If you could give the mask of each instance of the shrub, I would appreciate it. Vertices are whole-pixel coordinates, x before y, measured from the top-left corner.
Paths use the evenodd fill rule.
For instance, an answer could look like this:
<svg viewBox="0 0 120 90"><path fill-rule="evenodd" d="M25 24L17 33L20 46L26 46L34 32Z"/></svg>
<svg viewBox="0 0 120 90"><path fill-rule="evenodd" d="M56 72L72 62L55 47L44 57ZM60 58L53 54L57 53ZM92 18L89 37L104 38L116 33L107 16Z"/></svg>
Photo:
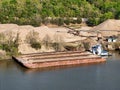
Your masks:
<svg viewBox="0 0 120 90"><path fill-rule="evenodd" d="M116 42L111 45L116 49L119 49L120 45L120 42Z"/></svg>
<svg viewBox="0 0 120 90"><path fill-rule="evenodd" d="M0 45L1 43L0 48L0 49L5 50L8 54L8 55L12 56L13 55L18 55L18 47L19 43L18 45L19 39L19 32L16 37L13 37L13 33L12 32L8 32L6 36L6 38L5 35L1 33L0 35L1 36L0 39ZM4 37L4 39L2 38L2 37ZM2 34L2 35L1 35L1 34Z"/></svg>
<svg viewBox="0 0 120 90"><path fill-rule="evenodd" d="M50 23L50 19L46 18L43 18L42 21L42 23L46 25Z"/></svg>
<svg viewBox="0 0 120 90"><path fill-rule="evenodd" d="M68 18L64 20L64 23L67 25L71 24L70 23L70 19Z"/></svg>
<svg viewBox="0 0 120 90"><path fill-rule="evenodd" d="M56 52L57 51L61 51L60 43L54 42L52 45Z"/></svg>
<svg viewBox="0 0 120 90"><path fill-rule="evenodd" d="M33 42L35 43L31 43L31 47L36 49L36 50L41 48L41 44L38 42Z"/></svg>
<svg viewBox="0 0 120 90"><path fill-rule="evenodd" d="M43 38L42 42L44 46L45 46L48 50L51 45L52 40L51 39L49 35L47 35Z"/></svg>
<svg viewBox="0 0 120 90"><path fill-rule="evenodd" d="M52 45L55 50L56 51L60 51L64 50L64 41L61 35L57 34L54 35L54 41L53 39L54 43L52 43Z"/></svg>
<svg viewBox="0 0 120 90"><path fill-rule="evenodd" d="M87 22L86 22L88 26L95 26L99 24L100 24L100 22L99 18L89 18Z"/></svg>
<svg viewBox="0 0 120 90"><path fill-rule="evenodd" d="M65 46L64 46L67 51L73 51L77 50L77 46L67 45Z"/></svg>
<svg viewBox="0 0 120 90"><path fill-rule="evenodd" d="M77 24L80 24L82 22L81 18L77 18L77 22L76 20Z"/></svg>
<svg viewBox="0 0 120 90"><path fill-rule="evenodd" d="M41 48L41 44L39 40L39 33L32 31L31 32L30 31L26 37L26 41L29 45L30 44L31 47L36 49L40 49Z"/></svg>
<svg viewBox="0 0 120 90"><path fill-rule="evenodd" d="M76 24L77 22L77 20L75 20L71 19L71 23L73 24Z"/></svg>
<svg viewBox="0 0 120 90"><path fill-rule="evenodd" d="M26 37L26 41L28 44L32 44L32 43L40 41L39 40L39 33L34 31L30 31L27 35Z"/></svg>
<svg viewBox="0 0 120 90"><path fill-rule="evenodd" d="M90 50L90 43L89 42L85 42L83 43L85 50L88 50L86 51Z"/></svg>
<svg viewBox="0 0 120 90"><path fill-rule="evenodd" d="M58 20L58 26L62 26L64 23L64 19L60 18Z"/></svg>

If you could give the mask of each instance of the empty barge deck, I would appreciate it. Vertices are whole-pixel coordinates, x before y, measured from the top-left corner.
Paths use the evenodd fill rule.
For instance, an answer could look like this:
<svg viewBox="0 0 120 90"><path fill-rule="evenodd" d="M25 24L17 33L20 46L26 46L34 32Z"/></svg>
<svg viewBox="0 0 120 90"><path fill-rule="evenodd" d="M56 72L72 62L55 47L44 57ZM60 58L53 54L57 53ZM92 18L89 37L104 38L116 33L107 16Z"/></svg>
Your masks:
<svg viewBox="0 0 120 90"><path fill-rule="evenodd" d="M103 58L99 56L95 55L91 54L93 53L88 52L72 51L67 52L69 51L65 52L55 52L41 53L25 54L18 57L14 57L13 55L13 59L17 61L23 65L28 68L44 68L49 67L60 66L71 65L91 63L98 63L107 61Z"/></svg>

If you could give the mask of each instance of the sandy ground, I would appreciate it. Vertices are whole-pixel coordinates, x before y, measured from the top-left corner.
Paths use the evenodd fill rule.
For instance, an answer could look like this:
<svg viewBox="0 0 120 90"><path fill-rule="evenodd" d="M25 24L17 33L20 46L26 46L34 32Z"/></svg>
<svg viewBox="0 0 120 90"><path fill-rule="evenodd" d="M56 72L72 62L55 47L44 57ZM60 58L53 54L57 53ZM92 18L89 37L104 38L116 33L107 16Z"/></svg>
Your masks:
<svg viewBox="0 0 120 90"><path fill-rule="evenodd" d="M48 35L51 41L55 42L57 38L61 39L64 42L72 42L81 40L85 40L86 38L86 37L90 36L94 36L97 34L95 33L84 32L84 30L91 30L95 31L96 30L120 30L120 20L108 20L99 25L95 27L91 28L92 27L87 27L85 26L80 28L79 30L83 30L83 31L80 32L80 36L76 36L72 34L68 33L67 33L69 29L64 27L48 27L43 25L43 26L38 27L34 27L29 25L19 26L15 24L0 24L0 33L2 33L6 35L6 37L10 38L9 37L10 32L12 36L15 37L16 37L19 32L19 37L20 39L19 44L20 42L19 48L19 52L24 53L33 53L38 52L49 51L53 51L52 49L48 50L45 49L43 45L40 50L35 50L35 49L30 47L30 45L26 43L26 35L27 37L28 33L33 32L33 31L38 33L39 35L40 36L36 38L41 40L39 41L41 41ZM114 33L108 33L102 32L103 35L109 35Z"/></svg>
<svg viewBox="0 0 120 90"><path fill-rule="evenodd" d="M28 34L29 33L34 31L35 32L39 33L39 37L38 37L40 40L41 42L46 36L47 34L54 43L56 40L56 38L58 38L62 39L63 42L72 42L74 41L86 39L86 37L75 36L75 35L67 33L69 29L64 27L49 27L45 26L35 27L29 25L19 26L15 24L0 24L0 33L4 33L6 36L7 37L9 38L9 34L11 33L12 37L16 37L18 32L19 34L20 41L19 44L20 44L18 48L19 50L19 52L24 53L33 53L38 52L49 51L53 51L51 50L47 50L42 46L41 50L35 50L35 49L30 47L30 45L26 43L26 37Z"/></svg>

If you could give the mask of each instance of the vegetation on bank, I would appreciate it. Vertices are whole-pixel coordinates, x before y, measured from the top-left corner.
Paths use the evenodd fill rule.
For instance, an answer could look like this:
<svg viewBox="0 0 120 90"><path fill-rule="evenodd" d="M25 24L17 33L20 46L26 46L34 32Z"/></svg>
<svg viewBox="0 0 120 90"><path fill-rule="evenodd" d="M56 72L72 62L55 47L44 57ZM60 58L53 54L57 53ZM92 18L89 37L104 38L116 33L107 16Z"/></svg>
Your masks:
<svg viewBox="0 0 120 90"><path fill-rule="evenodd" d="M113 43L108 43L108 45L110 45L113 49L114 50L119 50L120 48L120 42L111 42Z"/></svg>
<svg viewBox="0 0 120 90"><path fill-rule="evenodd" d="M28 33L26 37L26 41L29 45L30 44L31 47L37 49L35 50L41 49L41 44L39 38L39 33L32 31Z"/></svg>
<svg viewBox="0 0 120 90"><path fill-rule="evenodd" d="M6 54L9 55L7 56L18 55L18 48L19 42L18 44L19 40L19 35L18 33L16 37L12 36L15 35L11 32L9 32L6 34L0 33L0 49L6 51ZM6 36L7 34L7 38Z"/></svg>
<svg viewBox="0 0 120 90"><path fill-rule="evenodd" d="M87 40L78 42L76 43L72 42L74 43L70 43L64 42L63 38L58 34L55 34L54 36L54 40L51 40L51 37L48 35L47 35L41 40L39 37L39 33L34 31L30 31L26 36L25 42L23 43L30 45L32 49L33 48L37 50L41 50L41 49L43 45L46 50L47 50L51 49L49 50L53 50L57 52L58 51L74 51L78 50L81 51L90 50L91 45L92 41ZM20 55L20 54L18 49L21 41L20 38L19 33L17 33L17 36L15 33L11 32L7 32L5 33L0 33L0 50L3 50L3 53L0 52L0 55L4 57L2 57L4 60L7 56L9 57L13 55ZM109 43L109 45L111 45L114 50L117 49L119 49L120 47L120 42L115 42L113 43ZM6 53L6 56L3 54ZM105 46L106 47L104 43L103 46ZM1 59L1 56L0 58Z"/></svg>
<svg viewBox="0 0 120 90"><path fill-rule="evenodd" d="M50 36L48 35L47 35L41 40L39 37L39 33L38 33L34 31L30 31L26 36L25 42L24 43L28 44L32 47L31 48L37 49L35 50L40 50L42 47L43 46L47 49L45 50L49 50L49 49L53 50L57 52L58 51L63 51L80 50L81 48L82 47L83 49L83 46L80 45L83 43L79 43L76 45L69 45L66 43L64 41L60 35L56 34L54 36L54 40L51 40ZM7 56L7 58L12 56L15 55L20 55L19 50L19 46L21 41L20 38L19 33L17 33L17 35L13 32L8 31L7 33L0 33L0 50L3 50L4 54L5 58L3 56L3 53L0 52L1 59L2 58L4 58L4 60Z"/></svg>
<svg viewBox="0 0 120 90"><path fill-rule="evenodd" d="M0 17L0 23L15 23L20 25L23 24L28 24L36 26L38 26L42 23L47 24L47 23L51 23L59 25L67 24L72 23L79 23L81 22L81 18L88 18L88 20L87 24L93 26L91 25L96 25L108 19L114 18L115 19L120 19L120 1L118 0L0 0L0 12L1 10ZM76 16L77 20L70 19Z"/></svg>

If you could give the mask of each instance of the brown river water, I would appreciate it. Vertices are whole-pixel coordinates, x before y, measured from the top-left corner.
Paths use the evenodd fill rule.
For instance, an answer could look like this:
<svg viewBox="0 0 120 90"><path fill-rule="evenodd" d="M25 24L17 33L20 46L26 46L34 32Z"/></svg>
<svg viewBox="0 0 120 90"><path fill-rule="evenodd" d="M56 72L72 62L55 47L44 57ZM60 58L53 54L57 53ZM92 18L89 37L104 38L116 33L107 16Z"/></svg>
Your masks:
<svg viewBox="0 0 120 90"><path fill-rule="evenodd" d="M84 65L70 67L54 68L42 70L40 69L27 69L21 66L13 60L0 61L0 90L120 90L120 54L116 52L112 52L113 55L107 58L107 62L105 63L100 64Z"/></svg>

